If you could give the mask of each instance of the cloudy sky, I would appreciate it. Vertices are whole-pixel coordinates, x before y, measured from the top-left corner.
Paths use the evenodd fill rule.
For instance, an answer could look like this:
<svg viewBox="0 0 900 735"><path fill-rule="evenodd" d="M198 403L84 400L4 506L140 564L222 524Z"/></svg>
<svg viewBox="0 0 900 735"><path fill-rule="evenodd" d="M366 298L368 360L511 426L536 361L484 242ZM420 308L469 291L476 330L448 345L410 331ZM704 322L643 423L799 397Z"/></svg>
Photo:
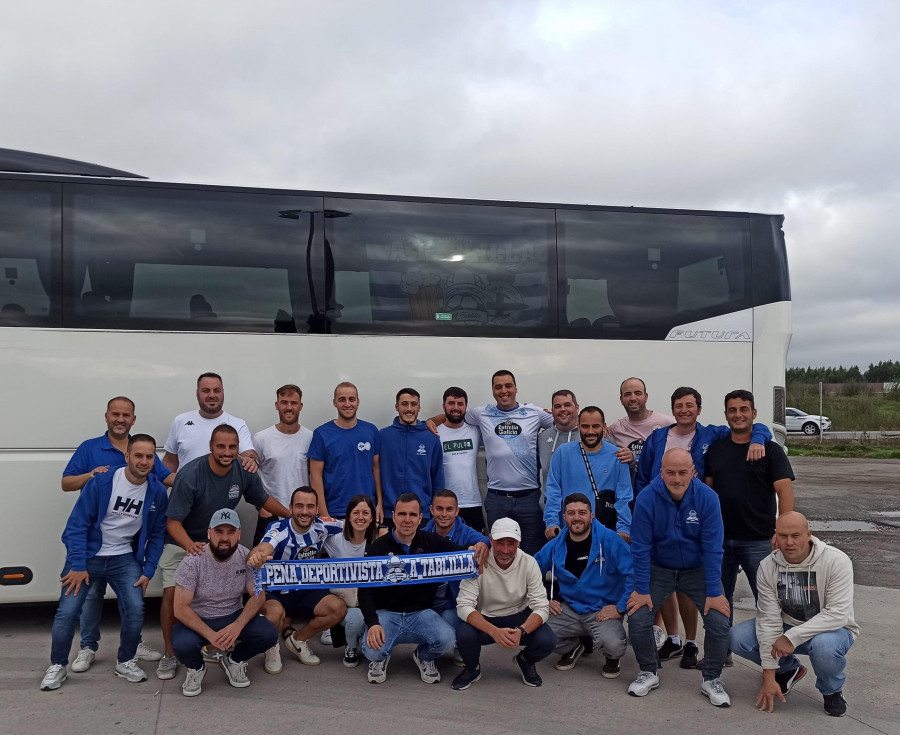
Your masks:
<svg viewBox="0 0 900 735"><path fill-rule="evenodd" d="M793 286L795 332L788 365L860 364L900 358L900 297L896 226L900 213L900 1L666 2L386 1L123 2L37 1L5 4L0 34L0 146L86 160L136 172L157 180L439 196L755 211L784 214Z"/></svg>

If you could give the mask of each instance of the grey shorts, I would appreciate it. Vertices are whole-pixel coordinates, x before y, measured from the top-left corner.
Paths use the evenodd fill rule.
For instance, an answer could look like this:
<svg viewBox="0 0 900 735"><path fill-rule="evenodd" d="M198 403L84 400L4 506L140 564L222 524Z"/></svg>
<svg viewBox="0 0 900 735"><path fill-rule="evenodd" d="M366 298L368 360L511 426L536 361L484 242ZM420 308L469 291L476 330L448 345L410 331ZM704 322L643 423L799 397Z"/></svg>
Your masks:
<svg viewBox="0 0 900 735"><path fill-rule="evenodd" d="M176 544L165 544L158 565L158 570L161 575L163 588L175 587L175 574L178 567L186 555L185 550Z"/></svg>

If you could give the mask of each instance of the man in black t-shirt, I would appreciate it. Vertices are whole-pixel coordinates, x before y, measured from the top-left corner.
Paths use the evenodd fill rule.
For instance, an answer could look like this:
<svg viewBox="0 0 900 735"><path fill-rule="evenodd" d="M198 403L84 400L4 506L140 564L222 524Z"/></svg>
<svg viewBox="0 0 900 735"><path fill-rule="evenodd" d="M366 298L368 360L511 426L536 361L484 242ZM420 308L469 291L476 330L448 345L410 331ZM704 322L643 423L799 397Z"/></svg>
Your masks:
<svg viewBox="0 0 900 735"><path fill-rule="evenodd" d="M747 446L750 442L753 423L757 414L752 393L745 390L735 390L725 396L725 416L732 435L712 443L705 456L705 481L719 496L724 526L724 552L722 566L722 591L732 606L738 569L743 568L755 599L757 595L756 573L759 563L771 553L776 516L795 509L792 487L793 472L783 449L773 441L766 442L764 458L747 462Z"/></svg>

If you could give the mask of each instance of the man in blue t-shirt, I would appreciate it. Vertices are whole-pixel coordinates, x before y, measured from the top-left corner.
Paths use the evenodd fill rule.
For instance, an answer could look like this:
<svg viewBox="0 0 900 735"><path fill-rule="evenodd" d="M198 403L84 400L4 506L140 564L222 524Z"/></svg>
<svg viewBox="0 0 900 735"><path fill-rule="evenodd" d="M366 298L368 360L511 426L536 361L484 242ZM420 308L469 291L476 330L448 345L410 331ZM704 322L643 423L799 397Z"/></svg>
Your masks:
<svg viewBox="0 0 900 735"><path fill-rule="evenodd" d="M136 421L135 403L124 395L109 399L104 417L108 430L98 437L86 440L79 445L63 471L61 487L64 492L80 491L94 475L110 473L127 464L125 455L130 437L130 432ZM101 621L106 590L105 581L90 586L82 611L79 623L81 638L79 653L71 666L73 672L80 673L87 671L92 664L99 646ZM155 454L151 475L168 487L172 486L175 476ZM163 655L141 640L139 644L137 653L139 660L158 661Z"/></svg>
<svg viewBox="0 0 900 735"><path fill-rule="evenodd" d="M376 500L376 514L379 524L384 518L379 459L379 434L375 425L357 418L357 412L360 403L356 386L348 382L342 382L335 388L333 402L338 414L337 418L316 428L308 452L310 483L318 495L320 517L344 518L349 500L357 494L366 494Z"/></svg>

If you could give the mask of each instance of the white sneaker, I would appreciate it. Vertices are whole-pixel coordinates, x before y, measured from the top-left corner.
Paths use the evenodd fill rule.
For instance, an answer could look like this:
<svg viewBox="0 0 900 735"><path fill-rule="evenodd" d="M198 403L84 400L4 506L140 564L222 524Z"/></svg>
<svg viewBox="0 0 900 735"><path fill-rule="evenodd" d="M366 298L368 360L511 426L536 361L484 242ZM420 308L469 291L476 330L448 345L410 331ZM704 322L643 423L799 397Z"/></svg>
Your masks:
<svg viewBox="0 0 900 735"><path fill-rule="evenodd" d="M700 692L709 698L711 704L718 707L728 707L731 703L729 695L725 691L723 684L720 678L702 681Z"/></svg>
<svg viewBox="0 0 900 735"><path fill-rule="evenodd" d="M330 646L333 644L332 638L332 634L330 628L321 633L320 641L323 645Z"/></svg>
<svg viewBox="0 0 900 735"><path fill-rule="evenodd" d="M202 682L207 670L205 666L202 669L196 669L186 668L186 676L182 686L182 691L184 696L191 697L198 696L202 691Z"/></svg>
<svg viewBox="0 0 900 735"><path fill-rule="evenodd" d="M73 673L81 673L89 670L96 657L96 652L89 648L81 648L75 659L70 666Z"/></svg>
<svg viewBox="0 0 900 735"><path fill-rule="evenodd" d="M168 680L174 678L176 674L178 666L177 659L173 656L164 656L159 660L156 672L157 678L161 680Z"/></svg>
<svg viewBox="0 0 900 735"><path fill-rule="evenodd" d="M462 658L459 651L455 646L453 654L453 665L460 667L465 667L465 663Z"/></svg>
<svg viewBox="0 0 900 735"><path fill-rule="evenodd" d="M272 648L265 650L265 661L264 668L267 673L272 674L281 674L283 667L281 659L279 645L276 643Z"/></svg>
<svg viewBox="0 0 900 735"><path fill-rule="evenodd" d="M300 641L289 635L284 638L285 647L298 658L301 663L307 665L319 665L322 661L317 655L313 653L309 647L308 641Z"/></svg>
<svg viewBox="0 0 900 735"><path fill-rule="evenodd" d="M652 628L657 651L662 647L668 638L667 633L659 626L653 624Z"/></svg>
<svg viewBox="0 0 900 735"><path fill-rule="evenodd" d="M239 688L248 687L251 683L246 673L248 661L238 662L233 661L230 655L220 658L220 665L227 677L231 686Z"/></svg>
<svg viewBox="0 0 900 735"><path fill-rule="evenodd" d="M437 669L434 661L423 661L419 658L417 648L413 653L413 659L419 669L421 678L424 683L429 684L440 683L441 676Z"/></svg>
<svg viewBox="0 0 900 735"><path fill-rule="evenodd" d="M137 650L137 659L144 661L156 662L163 658L163 653L153 648L142 639L139 643Z"/></svg>
<svg viewBox="0 0 900 735"><path fill-rule="evenodd" d="M381 661L374 661L370 662L367 674L367 679L369 683L373 683L380 684L387 680L387 669L390 659L390 655L387 658Z"/></svg>
<svg viewBox="0 0 900 735"><path fill-rule="evenodd" d="M115 669L115 674L120 677L124 678L131 683L137 683L145 681L147 678L146 673L141 669L137 663L137 658L124 662L117 662Z"/></svg>
<svg viewBox="0 0 900 735"><path fill-rule="evenodd" d="M637 678L628 686L628 693L633 696L640 697L646 696L651 691L659 687L659 679L658 674L645 671L640 671Z"/></svg>
<svg viewBox="0 0 900 735"><path fill-rule="evenodd" d="M53 690L58 689L67 678L66 667L58 664L54 664L49 666L42 680L40 687L41 690Z"/></svg>

